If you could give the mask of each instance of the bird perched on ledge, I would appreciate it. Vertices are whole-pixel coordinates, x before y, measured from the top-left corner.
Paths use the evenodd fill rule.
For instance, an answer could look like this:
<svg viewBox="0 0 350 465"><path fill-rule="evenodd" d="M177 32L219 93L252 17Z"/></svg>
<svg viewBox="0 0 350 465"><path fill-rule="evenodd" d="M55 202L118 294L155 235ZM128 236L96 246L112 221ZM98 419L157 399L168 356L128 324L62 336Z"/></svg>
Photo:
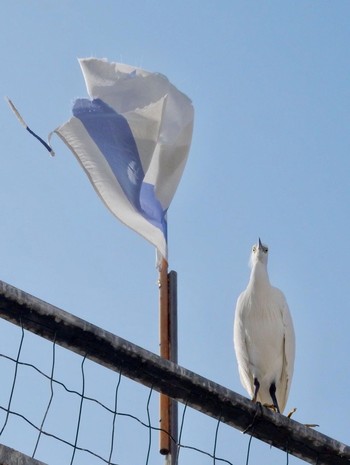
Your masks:
<svg viewBox="0 0 350 465"><path fill-rule="evenodd" d="M282 292L270 284L267 268L268 256L268 247L262 244L259 237L258 244L253 246L251 256L251 274L247 289L240 294L236 305L234 325L234 344L241 382L250 395L253 401L274 407L278 413L283 413L288 397L293 373L295 353L295 338L292 320L286 300Z"/></svg>

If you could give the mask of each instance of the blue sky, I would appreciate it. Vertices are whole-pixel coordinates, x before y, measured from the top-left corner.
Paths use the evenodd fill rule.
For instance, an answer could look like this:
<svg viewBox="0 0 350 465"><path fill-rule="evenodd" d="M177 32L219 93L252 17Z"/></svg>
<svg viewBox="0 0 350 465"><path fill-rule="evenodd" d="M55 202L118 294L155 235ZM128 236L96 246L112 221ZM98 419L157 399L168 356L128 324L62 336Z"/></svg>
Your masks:
<svg viewBox="0 0 350 465"><path fill-rule="evenodd" d="M44 136L69 119L73 100L87 95L77 58L93 56L122 62L165 74L177 87L192 99L195 110L195 126L188 164L169 211L169 264L178 274L179 328L179 364L244 395L238 376L232 341L232 326L236 299L249 280L249 251L259 235L270 248L269 269L271 282L284 291L293 317L297 341L295 372L287 408L298 407L295 420L320 424L319 431L349 444L350 378L349 359L349 204L349 148L350 4L346 1L235 1L93 1L3 0L1 20L2 66L1 93L12 98L31 128ZM0 228L0 279L5 281L154 352L158 353L158 292L154 248L118 222L103 206L74 157L57 137L52 138L57 157L53 158L19 125L4 101L0 106L1 137ZM248 439L235 430L225 429L219 455L236 463L243 463ZM254 440L251 463L285 463L285 456ZM203 431L205 422L200 414L189 414L187 426L196 441L212 441L212 431ZM43 446L36 457L51 464L63 463L63 458L49 460L49 448ZM11 341L3 334L0 350L5 353ZM16 434L6 434L7 443L16 447ZM162 463L164 459L156 454L152 463ZM37 347L33 340L27 350ZM292 457L290 463L302 463Z"/></svg>

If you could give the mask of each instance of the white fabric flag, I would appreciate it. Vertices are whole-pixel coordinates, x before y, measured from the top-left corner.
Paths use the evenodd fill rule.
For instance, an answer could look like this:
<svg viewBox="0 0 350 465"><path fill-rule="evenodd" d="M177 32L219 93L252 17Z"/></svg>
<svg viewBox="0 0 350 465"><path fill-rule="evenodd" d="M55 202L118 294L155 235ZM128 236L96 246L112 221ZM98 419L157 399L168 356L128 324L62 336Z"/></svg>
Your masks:
<svg viewBox="0 0 350 465"><path fill-rule="evenodd" d="M167 211L173 197L186 164L192 136L194 112L191 100L170 83L166 77L158 73L152 73L126 65L93 58L79 60L90 99L77 99L73 106L73 117L66 123L55 130L78 159L100 197L113 214L120 220L152 243L163 257L167 259Z"/></svg>

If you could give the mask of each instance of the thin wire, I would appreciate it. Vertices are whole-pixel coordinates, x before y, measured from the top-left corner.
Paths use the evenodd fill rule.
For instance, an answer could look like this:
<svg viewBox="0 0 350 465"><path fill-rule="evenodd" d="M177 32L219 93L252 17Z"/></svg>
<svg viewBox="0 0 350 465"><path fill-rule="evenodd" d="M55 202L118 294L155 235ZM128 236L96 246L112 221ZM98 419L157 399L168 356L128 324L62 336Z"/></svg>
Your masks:
<svg viewBox="0 0 350 465"><path fill-rule="evenodd" d="M85 386L85 382L84 365L86 358L86 354L83 358L81 365L82 381L82 389L80 406L79 411L78 420L75 439L73 452L70 464L71 465L73 464L74 459L77 448L77 444L78 440L80 427L82 412L83 404L84 400Z"/></svg>
<svg viewBox="0 0 350 465"><path fill-rule="evenodd" d="M55 353L56 343L54 338L52 349L52 365L51 369L50 386L51 395L41 424L40 429L35 447L33 452L32 459L35 456L37 449L42 433L43 428L53 399L54 394L53 383L53 378L55 366Z"/></svg>
<svg viewBox="0 0 350 465"><path fill-rule="evenodd" d="M152 436L151 419L149 406L150 406L151 397L153 392L153 388L151 388L150 391L148 398L147 405L147 414L149 429L148 428L149 434L149 441L147 454L146 459L146 464L144 465L148 465L149 461L150 454L151 450L152 440Z"/></svg>
<svg viewBox="0 0 350 465"><path fill-rule="evenodd" d="M180 449L186 449L194 451L200 453L209 457L213 459L215 458L218 461L225 463L229 465L233 465L232 462L228 461L228 460L217 457L214 455L201 449L197 448L193 446L189 446L181 443L181 440L183 431L185 416L186 411L188 406L187 403L184 406L184 410L183 410L180 429L178 442L177 445L177 453L175 459L175 465L178 465L178 461L179 453ZM218 423L216 431L218 431L218 425L220 422L220 418ZM217 440L217 438L215 438L215 443Z"/></svg>
<svg viewBox="0 0 350 465"><path fill-rule="evenodd" d="M180 427L179 434L177 447L175 461L175 465L178 465L178 463L180 448L182 447L181 442L182 435L184 423L185 414L187 409L187 401L184 407L182 415Z"/></svg>
<svg viewBox="0 0 350 465"><path fill-rule="evenodd" d="M53 384L55 383L64 388L68 392L80 397L82 403L84 400L93 402L99 405L106 410L116 416L131 418L150 430L159 431L163 431L162 429L151 425L149 419L147 424L145 423L137 417L133 415L116 411L111 409L96 399L88 397L76 391L70 389L63 383L55 379L52 375L50 376L44 373L37 367L29 363L19 361L3 354L0 354L0 356L13 362L20 366L25 366L33 369L47 379ZM0 409L5 411L9 415L11 414L16 415L23 419L43 435L51 437L74 448L79 451L83 451L93 455L109 465L116 465L111 462L111 457L107 460L88 449L78 447L77 444L73 444L57 436L47 432L33 424L32 422L22 415L0 406ZM212 458L214 459L213 455L198 448L182 444L178 444L177 453L176 455L178 456L180 448L192 450ZM216 457L215 460L232 465L230 461ZM187 406L186 406L183 412L181 435L184 422L184 418ZM121 380L121 373L118 379ZM176 442L175 438L172 439Z"/></svg>
<svg viewBox="0 0 350 465"><path fill-rule="evenodd" d="M213 465L217 464L216 463L216 450L217 446L218 432L221 421L221 414L220 416L217 423L215 434L214 442L213 457Z"/></svg>
<svg viewBox="0 0 350 465"><path fill-rule="evenodd" d="M77 391L70 389L62 382L58 380L53 378L52 381L61 387L67 392L76 395L80 398L82 397L86 400L97 404L110 413L114 415L115 411L110 408L98 400L94 398L87 396L83 395ZM23 366L31 368L40 374L47 379L50 380L50 376L46 374L34 365L26 362L18 362L18 366ZM137 417L131 414L121 412L117 412L117 416L127 417L132 419L136 421L142 425L148 428L149 425L145 423ZM5 355L0 353L0 357L11 361L16 363L16 359ZM157 431L165 431L158 427L152 426L151 425L151 429Z"/></svg>
<svg viewBox="0 0 350 465"><path fill-rule="evenodd" d="M248 444L247 454L246 461L246 465L249 465L249 459L251 444L253 437L251 434Z"/></svg>
<svg viewBox="0 0 350 465"><path fill-rule="evenodd" d="M103 462L109 465L118 465L111 461L114 448L115 432L115 424L117 416L130 418L138 422L143 426L148 428L149 434L149 441L146 460L146 465L149 464L152 445L152 431L162 431L162 429L151 425L150 407L152 391L150 391L147 403L147 409L148 423L145 423L135 416L127 413L118 412L118 391L121 381L122 375L120 372L116 391L114 410L108 407L96 399L85 396L85 381L84 364L86 357L83 358L81 366L83 383L82 384L82 393L66 388L65 384L54 378L55 356L55 344L53 347L53 360L51 368L51 374L47 375L34 365L19 361L24 337L24 331L22 327L22 338L17 357L15 359L0 353L0 357L10 360L16 364L14 384L16 383L17 371L20 366L28 367L34 370L50 381L51 393L53 393L55 383L63 388L68 392L80 397L80 405L78 421L75 440L74 444L44 430L44 427L50 406L51 402L49 401L46 413L40 427L33 424L29 419L17 412L11 411L11 400L13 392L11 394L10 401L7 409L1 406L0 409L6 412L7 418L11 415L18 416L38 431L39 435L33 455L36 453L38 442L42 435L52 438L73 448L73 452L70 465L72 465L77 451L85 452L99 459ZM79 433L81 422L83 405L84 401L89 401L94 402L113 415L113 420L111 444L110 455L108 460L104 458L92 451L78 446ZM216 457L216 451L220 418L216 427L216 434L214 440L214 454L209 453L198 448L181 444L183 433L184 424L187 407L187 403L183 410L178 442L172 438L177 446L175 458L175 463L178 463L178 459L180 448L192 450L209 457L213 460L214 464L217 462L223 462L229 465L233 465L230 461ZM12 390L14 391L14 385Z"/></svg>
<svg viewBox="0 0 350 465"><path fill-rule="evenodd" d="M214 456L210 453L200 449L193 446L188 446L183 444L182 443L180 447L183 449L186 449L194 451L207 456L211 458L212 459L214 459ZM216 461L225 463L229 465L233 465L233 463L228 460L217 457L215 457Z"/></svg>
<svg viewBox="0 0 350 465"><path fill-rule="evenodd" d="M83 399L97 404L110 413L114 415L114 411L107 406L98 400L85 395ZM18 365L28 367L33 369L50 381L50 376L41 371L41 370L32 364L25 362L18 362ZM81 398L83 396L79 392L68 388L64 383L58 380L54 379L52 381L62 387L65 391L69 393L74 394ZM143 426L148 428L148 424L145 423L137 417L131 414L121 412L117 412L117 416L121 416L128 417L138 422ZM13 362L16 363L16 360L9 356L3 355L5 354L0 354L0 357L4 358ZM151 426L152 430L159 431L166 431L161 428L153 426Z"/></svg>
<svg viewBox="0 0 350 465"><path fill-rule="evenodd" d="M115 396L115 400L113 418L112 426L111 443L110 453L108 461L108 464L110 465L113 452L114 448L114 443L115 427L116 419L118 411L117 409L118 405L118 394L121 381L122 374L120 370L119 375L118 382L116 387Z"/></svg>
<svg viewBox="0 0 350 465"><path fill-rule="evenodd" d="M11 406L13 396L16 382L19 363L18 364L21 352L24 339L24 330L22 324L21 326L21 330L22 330L20 343L17 355L17 359L15 360L16 366L15 364L15 369L13 381L8 405L7 412L4 424L0 432L0 436L1 436L7 424L9 416L9 413Z"/></svg>
<svg viewBox="0 0 350 465"><path fill-rule="evenodd" d="M287 438L286 447L286 465L289 465L289 441Z"/></svg>
<svg viewBox="0 0 350 465"><path fill-rule="evenodd" d="M117 465L119 464L113 462L113 463L108 464L108 461L104 458L96 453L88 449L77 446L76 446L70 442L57 436L53 434L43 430L42 434L48 437L50 437L70 447L75 448L79 451L85 452L99 459L105 463L109 465ZM37 426L27 418L23 415L17 412L5 409L4 407L0 406L0 410L7 412L7 411L12 415L16 416L22 419L32 427L38 431L40 430L38 426Z"/></svg>

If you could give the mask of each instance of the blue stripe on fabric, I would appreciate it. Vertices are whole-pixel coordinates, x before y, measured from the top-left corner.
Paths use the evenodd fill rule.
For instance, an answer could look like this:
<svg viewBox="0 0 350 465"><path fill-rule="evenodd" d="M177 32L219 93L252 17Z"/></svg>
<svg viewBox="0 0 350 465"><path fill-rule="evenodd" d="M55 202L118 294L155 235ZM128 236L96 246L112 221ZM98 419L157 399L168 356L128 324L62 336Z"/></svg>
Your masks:
<svg viewBox="0 0 350 465"><path fill-rule="evenodd" d="M118 114L101 100L78 99L75 103L73 109L73 115L80 119L90 136L106 159L125 194L134 207L139 211L141 209L139 200L139 196L142 182L144 178L144 174L135 141L127 121L123 116Z"/></svg>
<svg viewBox="0 0 350 465"><path fill-rule="evenodd" d="M165 238L167 238L167 234L166 211L164 211L162 206L156 196L155 191L155 186L151 184L147 183L142 183L140 195L140 201L142 210L146 213L149 220L155 226L162 230L164 234Z"/></svg>
<svg viewBox="0 0 350 465"><path fill-rule="evenodd" d="M145 176L134 137L126 118L115 111L100 99L95 99L91 101L87 99L77 99L73 107L73 115L79 119L105 158L128 200L139 213L152 224L163 231L164 236L167 237L166 214L155 194L155 189L153 185L143 182Z"/></svg>

